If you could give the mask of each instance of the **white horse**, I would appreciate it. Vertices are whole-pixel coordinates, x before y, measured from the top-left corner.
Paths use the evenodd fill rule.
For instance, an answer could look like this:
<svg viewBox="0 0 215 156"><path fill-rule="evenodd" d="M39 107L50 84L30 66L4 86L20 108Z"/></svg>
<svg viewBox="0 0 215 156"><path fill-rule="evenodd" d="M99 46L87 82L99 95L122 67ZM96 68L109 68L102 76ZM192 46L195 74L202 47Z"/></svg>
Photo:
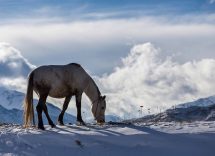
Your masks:
<svg viewBox="0 0 215 156"><path fill-rule="evenodd" d="M99 123L105 123L105 113L106 105L105 96L101 96L101 94L97 86L92 78L88 74L80 65L75 63L72 63L67 65L56 65L42 66L37 68L30 73L28 83L27 92L24 103L24 123L25 127L30 126L33 121L34 126L35 125L33 105L33 91L35 91L39 97L39 101L36 107L37 112L38 116L38 128L44 130L44 127L42 117L42 111L44 111L50 125L54 128L55 124L52 121L48 113L46 102L47 97L50 96L54 98L65 98L62 111L59 116L58 119L59 124L63 125L63 116L67 108L69 103L72 96L75 95L76 99L77 115L77 122L83 125L86 123L82 120L81 111L81 102L83 91L87 95L92 103L92 108L91 110L95 119Z"/></svg>

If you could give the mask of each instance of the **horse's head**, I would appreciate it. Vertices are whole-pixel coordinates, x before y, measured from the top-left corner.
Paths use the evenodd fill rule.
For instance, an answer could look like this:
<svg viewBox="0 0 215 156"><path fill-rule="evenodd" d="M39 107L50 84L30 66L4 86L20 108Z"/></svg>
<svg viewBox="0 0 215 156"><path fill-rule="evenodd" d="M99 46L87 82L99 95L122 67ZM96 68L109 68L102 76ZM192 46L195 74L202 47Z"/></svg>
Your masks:
<svg viewBox="0 0 215 156"><path fill-rule="evenodd" d="M99 99L94 102L92 106L92 112L94 116L94 117L98 124L103 124L105 121L105 117L106 103L106 99L105 101L106 96L100 96Z"/></svg>

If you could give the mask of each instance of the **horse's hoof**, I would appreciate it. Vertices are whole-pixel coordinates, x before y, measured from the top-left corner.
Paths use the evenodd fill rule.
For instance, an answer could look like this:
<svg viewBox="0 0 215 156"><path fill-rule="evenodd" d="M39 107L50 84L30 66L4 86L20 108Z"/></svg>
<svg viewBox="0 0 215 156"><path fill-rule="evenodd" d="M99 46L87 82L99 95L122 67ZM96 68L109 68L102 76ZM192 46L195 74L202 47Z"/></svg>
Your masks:
<svg viewBox="0 0 215 156"><path fill-rule="evenodd" d="M58 121L58 125L63 126L64 126L64 123L62 121Z"/></svg>
<svg viewBox="0 0 215 156"><path fill-rule="evenodd" d="M53 128L57 126L54 124L49 125Z"/></svg>
<svg viewBox="0 0 215 156"><path fill-rule="evenodd" d="M77 121L76 124L78 126L85 126L86 125L85 122L81 121Z"/></svg>
<svg viewBox="0 0 215 156"><path fill-rule="evenodd" d="M44 126L38 126L38 129L43 130L45 130Z"/></svg>
<svg viewBox="0 0 215 156"><path fill-rule="evenodd" d="M103 122L97 122L97 125L102 126L106 123Z"/></svg>

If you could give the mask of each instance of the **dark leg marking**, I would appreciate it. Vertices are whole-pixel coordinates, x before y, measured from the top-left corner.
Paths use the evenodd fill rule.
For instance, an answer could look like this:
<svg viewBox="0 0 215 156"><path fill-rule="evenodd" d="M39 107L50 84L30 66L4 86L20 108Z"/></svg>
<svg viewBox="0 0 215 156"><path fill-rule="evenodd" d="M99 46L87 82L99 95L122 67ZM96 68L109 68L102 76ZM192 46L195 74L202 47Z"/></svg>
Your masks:
<svg viewBox="0 0 215 156"><path fill-rule="evenodd" d="M43 109L46 116L49 124L52 128L55 127L56 127L52 120L51 119L48 113L48 110L46 105L47 104L43 105Z"/></svg>
<svg viewBox="0 0 215 156"><path fill-rule="evenodd" d="M66 97L64 102L62 110L58 118L58 121L59 125L64 125L63 119L65 111L67 110L68 106L72 96L67 96L69 97Z"/></svg>
<svg viewBox="0 0 215 156"><path fill-rule="evenodd" d="M82 93L80 94L76 94L76 100L77 114L77 123L78 121L81 125L85 125L84 121L82 120L81 111L81 103Z"/></svg>
<svg viewBox="0 0 215 156"><path fill-rule="evenodd" d="M37 112L38 116L38 128L44 130L45 130L43 123L42 114L43 108L45 104L47 97L47 95L40 95L39 101L36 107Z"/></svg>

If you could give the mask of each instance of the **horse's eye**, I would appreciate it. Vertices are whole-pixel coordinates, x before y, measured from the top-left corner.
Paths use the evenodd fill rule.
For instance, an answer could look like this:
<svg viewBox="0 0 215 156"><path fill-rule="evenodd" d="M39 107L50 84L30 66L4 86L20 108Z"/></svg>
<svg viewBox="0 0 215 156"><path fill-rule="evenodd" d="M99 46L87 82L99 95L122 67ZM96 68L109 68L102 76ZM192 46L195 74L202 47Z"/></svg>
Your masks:
<svg viewBox="0 0 215 156"><path fill-rule="evenodd" d="M105 107L101 107L102 111L104 108Z"/></svg>

